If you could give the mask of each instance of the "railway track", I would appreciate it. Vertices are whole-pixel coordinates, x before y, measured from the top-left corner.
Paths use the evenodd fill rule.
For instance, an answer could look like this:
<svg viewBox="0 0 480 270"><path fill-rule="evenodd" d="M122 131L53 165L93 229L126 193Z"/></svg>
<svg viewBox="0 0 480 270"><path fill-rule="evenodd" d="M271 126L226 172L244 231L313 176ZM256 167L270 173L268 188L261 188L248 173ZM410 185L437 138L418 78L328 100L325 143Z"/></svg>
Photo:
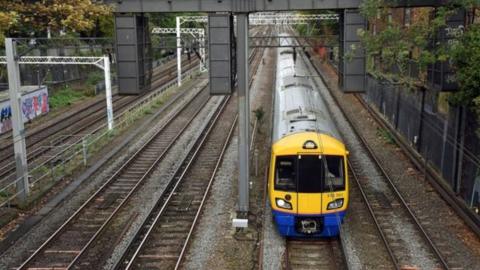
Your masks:
<svg viewBox="0 0 480 270"><path fill-rule="evenodd" d="M346 115L335 96L328 87L319 84L319 88L326 89L330 96L335 106L339 108L342 116L351 128L355 139L346 144L351 152L349 159L350 178L360 192L381 239L395 268L400 269L414 267L425 269L432 269L436 268L451 269L446 259L418 218L415 213L399 191L387 172L376 157L366 140L359 131L360 130ZM313 63L309 62L314 68Z"/></svg>
<svg viewBox="0 0 480 270"><path fill-rule="evenodd" d="M97 265L79 261L92 245L97 244L96 240L118 217L122 209L138 188L158 164L173 143L210 99L208 91L202 91L200 95L189 102L188 108L195 107L195 109L183 109L175 119L170 122L135 154L93 195L22 264L18 269L53 269L57 268L66 269L87 268ZM230 105L233 99L225 99L222 109L218 111L215 119L220 121L210 120L209 129L203 132L208 135L211 130L213 135L209 136L209 140L205 141L206 135L202 141L209 144L200 143L204 152L212 153L218 149L218 144L223 136L231 137L236 117L236 107ZM207 156L201 160L208 163L204 163L198 169L197 173L208 173L206 168L211 160L211 156ZM177 122L184 123L180 130ZM192 205L197 203L196 198L191 201ZM113 248L110 243L104 243L109 248ZM230 128L230 132L226 134L226 127ZM194 174L196 180L201 174ZM162 142L163 146L155 145ZM199 182L197 188L202 187ZM200 149L194 153L200 153Z"/></svg>
<svg viewBox="0 0 480 270"><path fill-rule="evenodd" d="M305 269L347 269L343 258L343 254L340 241L337 237L329 239L305 240L306 239L299 240L287 239L287 247L285 257L286 266L284 267L288 270Z"/></svg>
<svg viewBox="0 0 480 270"><path fill-rule="evenodd" d="M237 115L235 106L231 105L236 102L236 95L231 99L225 100L223 108L224 112L216 120L195 149L187 157L177 171L166 189L148 217L137 231L124 254L116 264L114 269L177 269L181 266L188 246L217 170L236 124ZM250 85L263 54L263 50L253 50L249 58L253 65L250 75Z"/></svg>
<svg viewBox="0 0 480 270"><path fill-rule="evenodd" d="M189 125L210 98L207 90L203 89L181 109L135 153L112 175L98 191L94 194L21 265L18 269L41 269L70 268L89 247L115 217L120 210L148 177L156 166L163 158L165 154L172 146L175 141Z"/></svg>
<svg viewBox="0 0 480 270"><path fill-rule="evenodd" d="M57 146L72 144L79 139L71 135L87 133L95 130L105 122L105 102L102 100L82 109L76 113L44 127L36 132L29 135L26 139L28 155L28 161L31 167L35 167L35 164L41 164L49 159L57 153L61 152L62 148ZM0 189L6 186L16 179L15 172L15 163L13 160L13 145L10 144L0 149L2 159L0 162ZM113 95L112 100L115 113L119 115L144 96L143 95L133 96L125 96ZM176 68L169 62L169 67L164 71L157 73L155 81L152 85L154 89L176 79ZM182 62L186 65L185 72L187 72L198 64L198 60L193 60L187 63L187 59ZM172 72L172 68L175 68L173 75Z"/></svg>
<svg viewBox="0 0 480 270"><path fill-rule="evenodd" d="M222 108L211 122L208 129L198 141L196 146L179 167L160 200L154 210L138 232L136 239L132 242L125 258L130 258L121 262L116 268L137 269L172 269L180 266L188 244L213 181L215 175L231 137L236 123L236 107L231 105L235 102L235 98L225 98Z"/></svg>
<svg viewBox="0 0 480 270"><path fill-rule="evenodd" d="M407 142L403 140L396 130L394 129L383 120L374 109L369 106L359 95L355 95L355 98L376 122L380 126L391 133L398 146L402 149L404 154L409 157L409 158L419 171L423 171L423 175L438 193L452 208L479 238L480 236L480 222L478 217L463 203L458 198L456 194L452 192L449 188L442 184L442 179L427 167L426 161L415 152Z"/></svg>
<svg viewBox="0 0 480 270"><path fill-rule="evenodd" d="M391 185L391 191L381 193L377 191L368 184L369 178L362 175L361 165L356 161L352 160L348 163L351 169L351 179L353 179L360 191L387 251L396 269L402 269L406 267L422 267L413 262L417 255L417 260L425 259L434 263L434 268L450 269L444 257L433 241L430 236L420 223L417 217L405 201L394 185ZM412 254L406 246L414 244L419 245L417 254ZM403 234L396 223L400 218L404 228L407 234ZM411 240L413 243L406 242ZM407 233L413 231L414 233Z"/></svg>
<svg viewBox="0 0 480 270"><path fill-rule="evenodd" d="M155 89L160 86L171 81L172 79L176 79L177 73L177 66L175 65L171 65L164 68L162 66L162 72L160 73L153 74L152 79L152 89ZM199 61L200 61L196 56L191 58L191 60L185 60L187 59L182 60L182 71L187 71L198 67L199 65Z"/></svg>
<svg viewBox="0 0 480 270"><path fill-rule="evenodd" d="M286 270L305 269L348 269L342 244L342 241L338 238L318 239L303 239L299 240L293 239L287 239L286 247L286 251L284 259L285 264L284 266ZM289 28L284 28L283 31L293 31Z"/></svg>

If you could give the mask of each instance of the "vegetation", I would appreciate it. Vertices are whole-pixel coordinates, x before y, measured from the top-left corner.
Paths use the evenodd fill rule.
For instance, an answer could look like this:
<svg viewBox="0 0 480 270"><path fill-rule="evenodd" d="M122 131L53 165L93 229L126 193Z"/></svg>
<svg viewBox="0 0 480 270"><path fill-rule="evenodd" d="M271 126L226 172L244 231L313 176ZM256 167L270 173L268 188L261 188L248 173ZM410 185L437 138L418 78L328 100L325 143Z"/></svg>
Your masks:
<svg viewBox="0 0 480 270"><path fill-rule="evenodd" d="M451 61L454 65L456 69L456 79L461 88L461 91L452 96L451 101L455 104L477 105L477 107L480 107L480 27L479 23L474 25L471 25L462 38L457 42L453 44L450 50L451 54Z"/></svg>
<svg viewBox="0 0 480 270"><path fill-rule="evenodd" d="M265 112L262 106L258 107L257 109L253 110L255 117L257 121L262 121L265 114Z"/></svg>
<svg viewBox="0 0 480 270"><path fill-rule="evenodd" d="M104 81L104 75L102 72L98 71L94 71L89 73L85 82L86 86L85 93L87 96L95 96L96 92L96 86L99 82Z"/></svg>
<svg viewBox="0 0 480 270"><path fill-rule="evenodd" d="M300 36L313 37L309 41L315 46L332 46L334 47L338 45L338 36L339 26L338 21L334 20L318 20L320 21L311 22L308 24L303 24L295 25L295 27ZM310 12L306 11L300 14L318 14L318 11L314 11ZM326 11L325 14L334 14L334 12L330 11Z"/></svg>
<svg viewBox="0 0 480 270"><path fill-rule="evenodd" d="M0 43L3 44L5 35L15 37L19 36L26 37L30 36L39 37L46 37L49 29L53 35L60 32L60 31L74 33L88 32L95 28L97 33L102 31L101 27L105 27L104 31L111 35L113 24L110 17L112 11L112 7L102 4L94 3L90 0L43 0L39 1L21 0L0 0L0 5L2 9L0 12Z"/></svg>
<svg viewBox="0 0 480 270"><path fill-rule="evenodd" d="M454 31L449 42L437 42L438 33L447 27L447 19L461 10L473 10L479 7L480 0L449 0L448 5L434 9L430 8L414 8L415 12L410 15L410 20L407 25L403 20L395 20L399 16L398 12L404 10L392 8L392 1L382 0L364 0L361 9L362 14L367 18L371 27L368 31L359 31L368 59L368 70L375 76L384 78L413 87L418 84L425 84L427 77L427 70L428 66L438 62L450 62L456 73L456 81L459 86L459 91L452 95L450 102L456 105L473 105L473 99L480 104L480 60L480 31L478 22L468 25L461 31ZM418 69L418 74L412 74L410 68L415 65Z"/></svg>
<svg viewBox="0 0 480 270"><path fill-rule="evenodd" d="M76 101L80 100L84 97L84 93L80 91L76 91L71 88L67 86L66 87L58 91L53 93L54 94L49 97L49 105L51 109L55 109L64 107L68 106L72 104Z"/></svg>
<svg viewBox="0 0 480 270"><path fill-rule="evenodd" d="M379 137L387 143L387 144L396 145L396 142L393 136L388 130L381 128L377 128L377 132L376 132L378 137Z"/></svg>

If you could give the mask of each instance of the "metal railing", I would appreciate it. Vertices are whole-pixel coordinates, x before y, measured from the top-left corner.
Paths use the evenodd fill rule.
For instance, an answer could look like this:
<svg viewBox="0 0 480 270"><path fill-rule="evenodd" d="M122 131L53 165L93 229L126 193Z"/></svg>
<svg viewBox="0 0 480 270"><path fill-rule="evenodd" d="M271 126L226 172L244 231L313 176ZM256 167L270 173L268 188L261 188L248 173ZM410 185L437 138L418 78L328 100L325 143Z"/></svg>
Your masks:
<svg viewBox="0 0 480 270"><path fill-rule="evenodd" d="M113 130L109 131L106 123L87 134L63 135L72 138L77 138L73 142L56 146L43 146L51 149L57 148L56 154L49 156L45 156L46 159L31 169L28 175L30 188L32 188L32 194L35 194L37 184L42 183L43 187L48 187L55 184L66 176L69 175L81 165L86 166L88 161L89 155L95 152L112 140L117 133L125 129L142 115L149 111L155 103L162 100L165 91L177 85L174 79L136 102L123 112L115 117L115 125ZM15 187L19 181L23 181L24 174L0 189L0 207L9 206L24 190L15 190ZM197 74L199 70L193 69L186 72L184 76L190 79Z"/></svg>

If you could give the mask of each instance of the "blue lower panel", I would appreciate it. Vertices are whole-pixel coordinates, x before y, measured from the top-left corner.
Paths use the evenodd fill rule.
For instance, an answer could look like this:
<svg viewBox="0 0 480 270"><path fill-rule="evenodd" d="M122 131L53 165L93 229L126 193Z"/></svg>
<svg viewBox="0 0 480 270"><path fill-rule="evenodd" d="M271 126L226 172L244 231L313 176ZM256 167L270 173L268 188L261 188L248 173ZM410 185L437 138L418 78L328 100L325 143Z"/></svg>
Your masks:
<svg viewBox="0 0 480 270"><path fill-rule="evenodd" d="M280 234L284 236L293 237L331 237L339 235L339 227L345 215L345 211L330 214L318 215L309 215L307 216L290 214L277 211L273 210L272 213L276 224ZM322 231L318 233L310 234L301 233L297 232L295 222L297 218L301 218L306 217L322 218L323 222L323 227Z"/></svg>

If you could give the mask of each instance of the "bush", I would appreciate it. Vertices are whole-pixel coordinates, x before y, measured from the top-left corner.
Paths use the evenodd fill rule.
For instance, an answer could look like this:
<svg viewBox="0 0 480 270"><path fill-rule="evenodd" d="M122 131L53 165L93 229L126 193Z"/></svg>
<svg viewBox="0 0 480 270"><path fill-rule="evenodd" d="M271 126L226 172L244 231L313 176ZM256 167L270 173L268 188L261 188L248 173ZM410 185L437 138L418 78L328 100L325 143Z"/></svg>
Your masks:
<svg viewBox="0 0 480 270"><path fill-rule="evenodd" d="M66 87L58 91L49 97L49 105L51 109L61 108L64 107L68 106L72 104L76 101L81 100L84 96L83 92L76 91L67 86Z"/></svg>
<svg viewBox="0 0 480 270"><path fill-rule="evenodd" d="M85 83L89 86L94 86L101 81L105 80L104 79L104 75L102 73L96 72L90 72Z"/></svg>

